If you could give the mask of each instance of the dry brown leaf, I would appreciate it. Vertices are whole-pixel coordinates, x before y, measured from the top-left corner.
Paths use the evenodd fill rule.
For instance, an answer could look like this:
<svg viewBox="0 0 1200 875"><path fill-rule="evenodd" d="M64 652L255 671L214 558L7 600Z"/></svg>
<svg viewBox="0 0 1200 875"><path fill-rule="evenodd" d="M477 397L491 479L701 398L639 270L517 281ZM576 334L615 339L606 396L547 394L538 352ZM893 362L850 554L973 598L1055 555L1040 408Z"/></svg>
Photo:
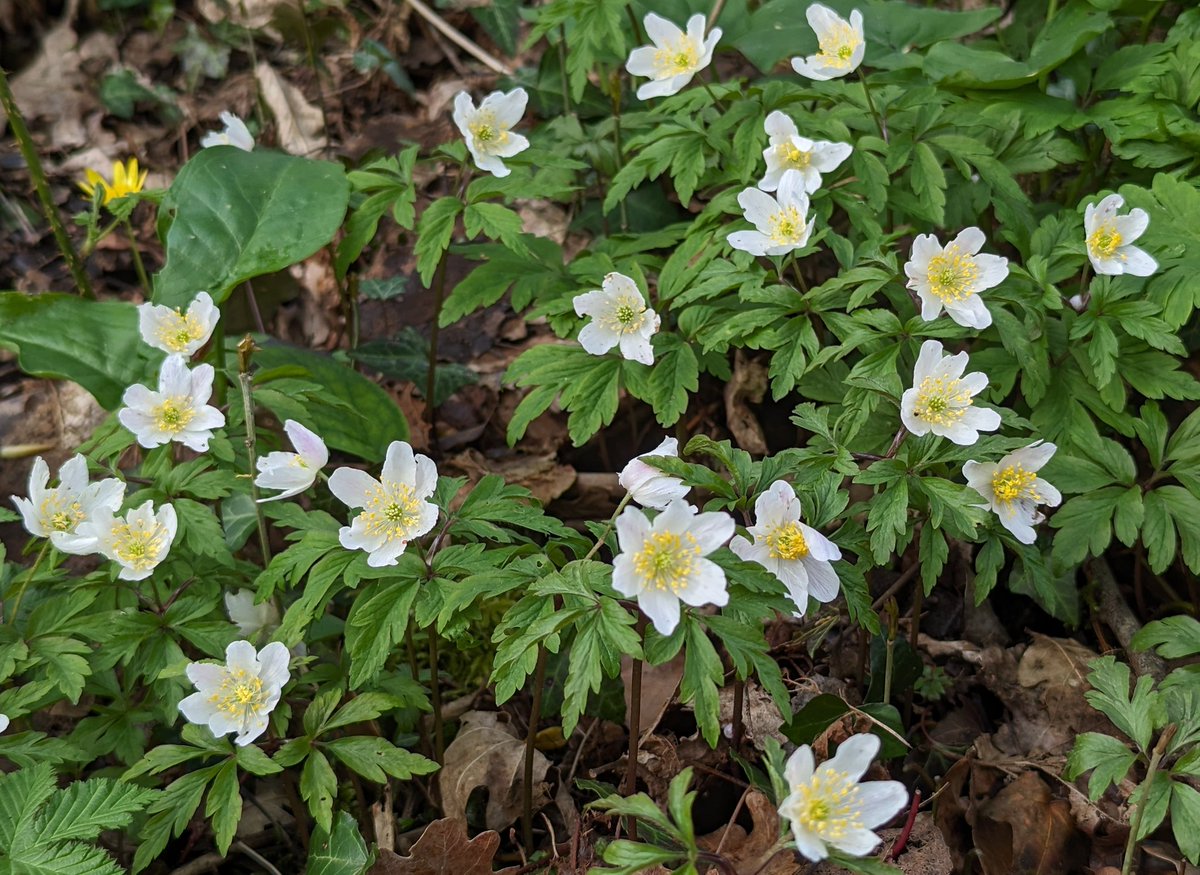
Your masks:
<svg viewBox="0 0 1200 875"><path fill-rule="evenodd" d="M1068 802L1054 797L1046 783L1037 772L1027 771L1005 787L993 798L978 806L974 837L984 875L1060 875L1081 870L1088 860L1086 839L1076 827Z"/></svg>
<svg viewBox="0 0 1200 875"><path fill-rule="evenodd" d="M673 700L682 678L684 666L684 655L681 650L673 659L660 665L644 665L642 670L641 691L641 703L639 713L640 732L643 739L648 737L655 729ZM624 697L627 716L631 713L632 668L633 662L629 656L623 656L621 660L621 676L624 688Z"/></svg>
<svg viewBox="0 0 1200 875"><path fill-rule="evenodd" d="M749 679L744 686L743 709L742 718L745 738L760 750L764 750L768 740L773 738L782 744L788 740L779 730L785 721L779 708L772 697L753 681ZM734 697L734 687L728 686L719 690L719 721L730 733L732 728Z"/></svg>
<svg viewBox="0 0 1200 875"><path fill-rule="evenodd" d="M543 506L566 492L575 483L576 469L558 462L556 453L529 454L523 453L513 453L494 458L486 456L477 449L470 448L448 459L445 464L447 472L461 472L468 477L469 483L474 484L488 474L498 474L503 476L506 483L526 487Z"/></svg>
<svg viewBox="0 0 1200 875"><path fill-rule="evenodd" d="M739 349L735 355L733 374L724 391L725 410L729 427L739 447L753 454L765 454L768 450L762 427L754 413L750 409L747 402L758 404L762 401L768 385L768 369L760 363L749 359Z"/></svg>
<svg viewBox="0 0 1200 875"><path fill-rule="evenodd" d="M730 863L738 875L791 875L802 870L798 867L793 853L783 852L771 853L780 836L779 814L769 799L760 791L752 790L747 794L744 805L751 817L752 828L748 835L743 827L735 823L697 839L699 847L711 853L718 853Z"/></svg>
<svg viewBox="0 0 1200 875"><path fill-rule="evenodd" d="M198 0L197 9L209 22L218 23L226 20L253 31L260 31L270 24L276 9L285 0L228 0L224 3L219 0Z"/></svg>
<svg viewBox="0 0 1200 875"><path fill-rule="evenodd" d="M1018 664L1018 682L1025 687L1032 687L1043 683L1052 688L1064 687L1076 690L1081 694L1087 687L1088 663L1098 657L1097 653L1072 639L1054 638L1033 632L1034 643L1026 649Z"/></svg>
<svg viewBox="0 0 1200 875"><path fill-rule="evenodd" d="M525 744L508 723L501 723L497 712L472 711L462 715L460 732L445 750L445 762L438 779L442 800L442 807L447 816L466 820L466 806L471 793L478 787L486 787L488 794L485 821L489 829L501 830L515 822L522 814L523 769ZM549 801L545 779L550 763L544 755L535 750L533 762L534 789L533 798L535 811Z"/></svg>
<svg viewBox="0 0 1200 875"><path fill-rule="evenodd" d="M431 822L412 847L407 857L382 848L378 858L367 875L493 875L492 863L501 838L496 832L489 830L469 839L465 821L453 816ZM517 872L516 866L499 871L498 875Z"/></svg>
<svg viewBox="0 0 1200 875"><path fill-rule="evenodd" d="M300 90L285 80L267 62L260 62L254 69L262 97L276 120L278 145L291 154L309 156L326 148L327 140L324 131L324 121L321 109L308 102Z"/></svg>

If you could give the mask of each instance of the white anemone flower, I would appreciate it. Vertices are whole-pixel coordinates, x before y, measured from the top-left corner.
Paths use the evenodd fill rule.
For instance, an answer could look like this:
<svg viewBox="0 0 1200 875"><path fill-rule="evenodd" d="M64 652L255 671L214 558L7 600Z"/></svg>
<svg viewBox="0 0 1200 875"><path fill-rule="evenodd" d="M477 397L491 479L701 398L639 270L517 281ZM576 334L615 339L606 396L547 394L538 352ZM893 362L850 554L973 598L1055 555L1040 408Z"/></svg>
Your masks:
<svg viewBox="0 0 1200 875"><path fill-rule="evenodd" d="M649 365L654 363L654 355L650 339L659 329L660 317L648 307L640 290L630 277L614 272L606 275L599 290L592 290L574 297L573 302L575 313L581 317L588 316L593 320L583 328L578 339L585 351L593 355L603 355L616 346L623 358Z"/></svg>
<svg viewBox="0 0 1200 875"><path fill-rule="evenodd" d="M652 12L644 17L645 34L654 44L633 49L627 61L626 69L631 75L651 78L636 91L640 100L676 94L691 81L695 74L711 63L713 51L722 34L721 28L714 28L705 36L705 16L697 13L688 19L686 32L670 21Z"/></svg>
<svg viewBox="0 0 1200 875"><path fill-rule="evenodd" d="M524 89L519 87L510 92L495 91L485 97L477 108L468 92L459 92L454 99L453 117L478 168L499 177L507 177L511 172L501 159L511 157L528 148L530 144L527 138L510 130L523 119L528 97Z"/></svg>
<svg viewBox="0 0 1200 875"><path fill-rule="evenodd" d="M1062 501L1061 493L1052 485L1038 477L1037 473L1056 452L1056 444L1039 441L1008 454L995 463L981 463L970 459L963 466L963 473L969 486L983 497L987 503L980 506L996 513L1002 525L1012 533L1020 543L1031 544L1037 539L1033 527L1046 518L1037 509L1038 504L1056 508Z"/></svg>
<svg viewBox="0 0 1200 875"><path fill-rule="evenodd" d="M945 357L943 345L935 340L927 340L922 345L914 370L913 386L902 394L900 414L903 424L913 435L923 435L931 432L964 446L975 444L981 431L993 431L1001 425L1001 417L994 411L974 406L973 397L984 390L988 384L987 375L981 372L964 373L968 363L967 352Z"/></svg>
<svg viewBox="0 0 1200 875"><path fill-rule="evenodd" d="M779 814L790 820L797 849L808 860L816 862L828 857L830 847L849 855L859 857L869 854L882 840L872 830L887 822L903 809L909 800L905 785L897 781L860 781L881 747L879 737L869 734L855 734L840 744L834 757L816 767L812 749L807 745L800 746L787 761L784 778L791 792L779 805Z"/></svg>
<svg viewBox="0 0 1200 875"><path fill-rule="evenodd" d="M809 199L804 189L804 177L797 170L788 170L783 173L775 196L756 188L747 188L738 195L738 203L742 207L745 219L755 226L755 231L737 231L726 236L731 247L759 256L783 255L805 246L812 232L813 223L808 220Z"/></svg>
<svg viewBox="0 0 1200 875"><path fill-rule="evenodd" d="M795 616L804 616L810 596L822 603L832 601L838 593L839 581L831 563L841 558L840 548L822 534L801 522L801 503L792 486L782 480L777 480L757 498L755 505L755 525L747 529L753 537L753 543L740 535L734 537L730 545L731 550L742 559L760 564L782 581L797 609Z"/></svg>
<svg viewBox="0 0 1200 875"><path fill-rule="evenodd" d="M724 545L734 533L734 520L725 512L700 512L682 500L674 500L651 522L640 509L627 507L617 519L616 527L620 553L614 560L612 583L614 588L623 595L637 599L639 607L661 635L670 635L679 624L681 601L692 606L710 604L722 606L728 603L725 572L705 556Z"/></svg>
<svg viewBox="0 0 1200 875"><path fill-rule="evenodd" d="M347 467L337 469L330 478L329 487L334 496L351 508L363 508L349 526L340 528L339 541L348 550L360 549L368 552L368 564L372 567L395 565L410 541L430 531L437 522L439 512L437 506L426 500L435 490L438 476L435 464L428 456L414 453L410 444L395 440L389 445L379 481L360 470Z"/></svg>
<svg viewBox="0 0 1200 875"><path fill-rule="evenodd" d="M177 532L177 515L172 505L164 504L155 512L152 502L148 500L137 508L129 510L122 518L104 510L93 519L81 525L79 533L96 539L96 551L121 565L120 579L134 581L148 578L168 554Z"/></svg>
<svg viewBox="0 0 1200 875"><path fill-rule="evenodd" d="M290 655L286 645L274 641L257 651L249 641L234 641L226 648L226 665L196 662L186 667L187 677L198 690L179 702L179 710L190 723L208 726L213 735L218 737L236 731L235 743L243 747L256 739L267 729L269 715L278 703L282 688L290 678L288 666Z"/></svg>
<svg viewBox="0 0 1200 875"><path fill-rule="evenodd" d="M201 291L195 297L184 314L180 309L146 302L138 306L140 335L145 343L170 354L191 357L207 343L219 320L220 312L207 292Z"/></svg>
<svg viewBox="0 0 1200 875"><path fill-rule="evenodd" d="M975 226L962 231L943 248L934 234L918 235L913 242L910 259L904 268L908 278L907 287L917 292L922 304L921 315L926 322L936 319L944 308L953 321L964 326L982 330L992 324L992 317L978 293L999 285L1009 274L1006 257L978 253L985 241L984 233Z"/></svg>
<svg viewBox="0 0 1200 875"><path fill-rule="evenodd" d="M1087 252L1096 273L1102 275L1116 275L1127 274L1143 277L1153 274L1158 268L1158 262L1143 250L1131 244L1145 232L1149 223L1149 216L1142 208L1135 208L1122 217L1116 213L1124 204L1123 196L1112 193L1097 204L1086 207L1084 220Z"/></svg>
<svg viewBox="0 0 1200 875"><path fill-rule="evenodd" d="M202 364L190 371L182 356L172 355L165 359L160 371L157 392L139 384L129 387L121 398L125 406L117 412L120 423L133 433L142 447L151 448L171 442L178 442L198 452L206 451L214 429L225 425L225 417L218 409L207 404L211 396L214 371L212 365Z"/></svg>
<svg viewBox="0 0 1200 875"><path fill-rule="evenodd" d="M849 144L810 139L800 136L795 122L781 111L773 111L766 118L764 127L769 137L769 143L763 154L767 167L765 175L758 185L761 190L769 192L777 190L784 174L791 169L800 173L803 179L805 193L811 193L820 188L823 173L830 173L845 161L853 151Z"/></svg>
<svg viewBox="0 0 1200 875"><path fill-rule="evenodd" d="M201 147L206 148L222 145L230 145L248 152L254 150L255 142L247 127L240 117L231 112L225 111L220 113L220 119L224 126L224 130L207 133L201 140Z"/></svg>
<svg viewBox="0 0 1200 875"><path fill-rule="evenodd" d="M632 500L641 506L664 510L672 500L685 498L690 489L681 479L667 474L642 460L651 457L678 457L678 439L668 437L663 440L658 447L629 461L619 474L619 483L629 494Z"/></svg>
<svg viewBox="0 0 1200 875"><path fill-rule="evenodd" d="M256 465L259 472L254 482L257 487L264 489L278 489L283 491L276 495L258 499L259 503L289 498L306 490L315 482L318 473L329 461L329 453L325 443L319 436L296 421L288 419L284 424L284 430L297 452L274 451L257 460Z"/></svg>
<svg viewBox="0 0 1200 875"><path fill-rule="evenodd" d="M824 5L815 2L807 8L806 17L818 39L819 52L804 58L792 58L791 63L795 72L810 79L824 81L845 76L857 69L863 60L865 49L862 13L857 9L852 11L848 21Z"/></svg>
<svg viewBox="0 0 1200 875"><path fill-rule="evenodd" d="M88 482L87 460L78 453L59 468L59 486L49 488L49 466L40 456L34 461L28 483L28 498L12 496L13 502L22 515L25 528L36 537L48 538L54 547L64 553L84 555L95 551L96 539L79 533L79 527L99 514L116 512L124 501L125 485L120 479L110 478L92 484Z"/></svg>
<svg viewBox="0 0 1200 875"><path fill-rule="evenodd" d="M248 589L240 589L235 592L224 593L224 601L227 613L230 619L238 628L242 636L247 639L254 639L262 632L271 633L280 623L281 615L273 600L269 599L260 604L255 604L256 592Z"/></svg>

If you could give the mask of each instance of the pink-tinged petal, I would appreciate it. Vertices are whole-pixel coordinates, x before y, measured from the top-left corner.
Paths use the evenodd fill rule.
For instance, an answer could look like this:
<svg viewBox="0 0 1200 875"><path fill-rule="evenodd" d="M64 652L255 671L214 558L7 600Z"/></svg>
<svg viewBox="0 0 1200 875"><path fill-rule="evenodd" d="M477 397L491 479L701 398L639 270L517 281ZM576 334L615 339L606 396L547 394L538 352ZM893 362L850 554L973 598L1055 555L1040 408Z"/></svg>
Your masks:
<svg viewBox="0 0 1200 875"><path fill-rule="evenodd" d="M669 591L661 591L653 589L647 589L637 594L638 605L641 610L650 620L656 631L665 636L669 636L673 633L679 622L681 610L679 598Z"/></svg>
<svg viewBox="0 0 1200 875"><path fill-rule="evenodd" d="M952 245L956 245L959 249L970 255L974 255L978 253L986 241L984 233L977 227L970 227L961 231L952 241Z"/></svg>
<svg viewBox="0 0 1200 875"><path fill-rule="evenodd" d="M721 606L728 604L729 598L725 573L719 566L707 559L695 560L693 571L686 586L678 594L679 599L692 606L711 604Z"/></svg>
<svg viewBox="0 0 1200 875"><path fill-rule="evenodd" d="M404 441L392 441L387 450L381 474L381 482L403 484L410 486L414 485L416 477L416 466L414 452L410 444Z"/></svg>
<svg viewBox="0 0 1200 875"><path fill-rule="evenodd" d="M822 769L832 770L840 775L844 775L853 781L858 781L867 770L880 750L881 743L878 737L869 733L861 733L852 736L844 741L838 748L834 757L823 764Z"/></svg>
<svg viewBox="0 0 1200 875"><path fill-rule="evenodd" d="M329 454L326 444L318 435L298 422L288 419L284 425L284 430L293 446L311 467L321 469L328 462Z"/></svg>
<svg viewBox="0 0 1200 875"><path fill-rule="evenodd" d="M579 335L578 340L582 348L591 355L604 355L620 342L622 335L608 329L597 322L593 321L584 326Z"/></svg>
<svg viewBox="0 0 1200 875"><path fill-rule="evenodd" d="M654 43L659 46L678 42L685 34L679 27L672 22L650 11L645 17L643 21L645 31L647 36Z"/></svg>
<svg viewBox="0 0 1200 875"><path fill-rule="evenodd" d="M630 554L640 550L645 539L652 530L652 524L643 511L633 507L627 507L618 518L615 525L619 548L622 554Z"/></svg>
<svg viewBox="0 0 1200 875"><path fill-rule="evenodd" d="M365 507L373 493L381 489L380 483L365 472L353 468L343 467L335 470L329 480L329 488L332 494L341 502L352 508L358 508Z"/></svg>
<svg viewBox="0 0 1200 875"><path fill-rule="evenodd" d="M1124 273L1134 276L1142 277L1149 276L1156 272L1158 268L1158 263L1154 258L1140 248L1133 246L1124 246L1117 251L1124 257L1123 266Z"/></svg>
<svg viewBox="0 0 1200 875"><path fill-rule="evenodd" d="M785 780L789 787L808 783L814 773L815 766L813 753L809 745L805 744L799 746L786 762L784 773ZM786 807L781 803L780 810Z"/></svg>

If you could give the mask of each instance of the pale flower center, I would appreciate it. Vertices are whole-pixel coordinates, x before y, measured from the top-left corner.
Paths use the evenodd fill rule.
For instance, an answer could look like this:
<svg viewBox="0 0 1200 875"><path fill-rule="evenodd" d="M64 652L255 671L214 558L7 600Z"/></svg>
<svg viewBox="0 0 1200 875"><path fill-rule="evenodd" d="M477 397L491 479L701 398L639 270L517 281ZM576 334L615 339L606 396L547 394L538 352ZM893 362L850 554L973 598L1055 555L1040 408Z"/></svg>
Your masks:
<svg viewBox="0 0 1200 875"><path fill-rule="evenodd" d="M861 806L858 802L859 785L844 774L840 774L830 769L820 769L806 783L794 785L792 789L798 798L795 802L790 817L806 830L819 836L822 840L835 842L846 837L852 831L862 828Z"/></svg>
<svg viewBox="0 0 1200 875"><path fill-rule="evenodd" d="M689 37L682 36L677 43L659 48L655 53L653 63L656 70L657 78L666 78L693 71L697 66L699 55L697 47Z"/></svg>
<svg viewBox="0 0 1200 875"><path fill-rule="evenodd" d="M140 572L155 566L162 548L166 532L156 521L146 522L139 520L133 524L122 523L115 526L112 533L113 553L122 564Z"/></svg>
<svg viewBox="0 0 1200 875"><path fill-rule="evenodd" d="M156 424L159 430L170 434L176 434L184 430L195 416L195 412L190 403L190 399L186 396L174 396L164 399L154 410L154 416Z"/></svg>
<svg viewBox="0 0 1200 875"><path fill-rule="evenodd" d="M646 310L644 304L639 300L629 295L621 295L613 301L607 313L601 320L605 327L614 332L622 334L630 334L638 332L643 326L646 320Z"/></svg>
<svg viewBox="0 0 1200 875"><path fill-rule="evenodd" d="M503 147L509 139L509 132L500 126L491 110L480 110L468 125L468 129L472 136L476 147L479 151L490 154Z"/></svg>
<svg viewBox="0 0 1200 875"><path fill-rule="evenodd" d="M856 31L846 22L839 22L819 36L820 53L818 57L825 65L840 69L849 67L854 53L862 42Z"/></svg>
<svg viewBox="0 0 1200 875"><path fill-rule="evenodd" d="M1004 503L1010 503L1021 498L1029 498L1038 503L1042 501L1037 489L1037 483L1038 479L1036 473L1024 469L1021 465L1017 464L996 471L992 477L992 489L997 501Z"/></svg>
<svg viewBox="0 0 1200 875"><path fill-rule="evenodd" d="M795 560L802 559L809 555L810 551L799 524L795 522L789 522L772 530L766 537L766 544L769 550L769 557L773 559Z"/></svg>
<svg viewBox="0 0 1200 875"><path fill-rule="evenodd" d="M670 531L652 533L643 541L642 548L634 556L635 571L651 587L658 590L668 590L676 594L686 589L701 551L693 535L686 533L682 535Z"/></svg>
<svg viewBox="0 0 1200 875"><path fill-rule="evenodd" d="M43 499L40 509L41 525L47 529L60 532L73 532L78 525L86 520L87 516L79 500L73 500L68 504L56 493L52 493Z"/></svg>
<svg viewBox="0 0 1200 875"><path fill-rule="evenodd" d="M210 696L210 701L222 714L242 720L259 713L265 704L265 697L262 680L258 677L240 669L234 672L228 672L217 691Z"/></svg>
<svg viewBox="0 0 1200 875"><path fill-rule="evenodd" d="M185 315L177 308L174 313L164 318L160 323L157 334L160 341L173 353L184 353L190 344L204 337L206 330L202 322L196 317L190 314Z"/></svg>
<svg viewBox="0 0 1200 875"><path fill-rule="evenodd" d="M1116 256L1116 250L1123 244L1123 238L1117 229L1114 223L1108 223L1098 227L1088 238L1087 243L1090 253L1095 257L1108 259Z"/></svg>
<svg viewBox="0 0 1200 875"><path fill-rule="evenodd" d="M367 533L373 536L382 535L389 542L398 538L405 541L409 540L410 533L419 523L423 501L416 497L414 489L407 484L385 481L383 485L373 488L362 515Z"/></svg>
<svg viewBox="0 0 1200 875"><path fill-rule="evenodd" d="M980 274L978 266L974 257L961 251L957 245L949 244L942 253L930 259L927 270L931 293L944 302L956 302L968 297L973 293Z"/></svg>
<svg viewBox="0 0 1200 875"><path fill-rule="evenodd" d="M926 377L919 386L913 413L916 417L937 426L949 426L960 420L973 402L970 393L962 387L962 381L957 379L950 380L942 377Z"/></svg>
<svg viewBox="0 0 1200 875"><path fill-rule="evenodd" d="M786 167L798 169L804 169L810 166L812 158L812 152L800 149L791 141L778 144L775 148L776 155L781 164Z"/></svg>
<svg viewBox="0 0 1200 875"><path fill-rule="evenodd" d="M772 243L778 245L799 245L806 228L805 220L796 207L790 206L781 209L768 219L769 237Z"/></svg>

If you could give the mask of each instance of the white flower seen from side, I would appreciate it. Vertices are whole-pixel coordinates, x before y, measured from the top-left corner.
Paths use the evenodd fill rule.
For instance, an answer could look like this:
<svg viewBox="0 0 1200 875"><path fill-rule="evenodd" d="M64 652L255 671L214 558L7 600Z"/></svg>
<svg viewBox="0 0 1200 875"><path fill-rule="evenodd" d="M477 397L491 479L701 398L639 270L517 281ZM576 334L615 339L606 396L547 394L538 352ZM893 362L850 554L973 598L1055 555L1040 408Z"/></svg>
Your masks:
<svg viewBox="0 0 1200 875"><path fill-rule="evenodd" d="M514 156L529 147L527 138L510 130L523 118L528 98L524 89L519 87L510 92L495 91L485 97L477 109L469 93L464 91L457 94L454 101L453 118L463 137L477 167L498 177L507 177L511 172L502 159Z"/></svg>
<svg viewBox="0 0 1200 875"><path fill-rule="evenodd" d="M748 529L753 542L740 535L734 537L730 545L731 550L742 559L760 564L782 581L796 607L795 617L804 616L810 596L823 603L834 600L839 588L839 580L831 564L842 557L839 548L819 532L801 522L801 504L792 486L779 479L757 498L755 505L755 524Z"/></svg>
<svg viewBox="0 0 1200 875"><path fill-rule="evenodd" d="M1157 270L1158 264L1154 258L1138 247L1131 245L1148 229L1149 217L1145 210L1138 208L1133 209L1126 215L1117 215L1117 211L1124 205L1124 198L1118 194L1111 194L1096 204L1087 206L1085 212L1085 229L1087 254L1096 273L1102 275L1115 275L1128 274L1141 277L1149 276Z"/></svg>
<svg viewBox="0 0 1200 875"><path fill-rule="evenodd" d="M125 406L118 411L119 422L133 433L142 447L151 448L171 442L178 442L198 452L206 451L214 429L225 425L225 417L218 409L207 404L211 396L214 371L212 365L202 364L190 370L181 356L171 355L165 359L160 371L157 391L140 384L129 387L121 398Z"/></svg>
<svg viewBox="0 0 1200 875"><path fill-rule="evenodd" d="M908 279L907 287L915 291L920 298L922 318L927 321L935 320L944 308L953 321L964 326L982 330L992 324L992 316L978 294L999 284L1008 276L1007 258L978 252L986 240L980 228L972 227L964 230L943 248L934 234L918 235L913 242L910 259L904 266Z"/></svg>
<svg viewBox="0 0 1200 875"><path fill-rule="evenodd" d="M676 94L691 81L695 74L711 63L713 51L722 34L721 28L714 28L705 36L705 16L701 14L692 15L687 21L686 32L670 21L652 12L645 15L644 24L646 34L653 44L634 49L627 60L626 69L631 75L645 77L651 80L638 88L637 97L642 100Z"/></svg>
<svg viewBox="0 0 1200 875"><path fill-rule="evenodd" d="M327 464L329 457L328 449L320 437L296 421L288 419L284 424L284 430L297 452L274 451L257 460L256 465L259 472L254 482L261 489L283 490L280 494L258 499L259 503L289 498L306 490L314 483L319 471Z"/></svg>
<svg viewBox="0 0 1200 875"><path fill-rule="evenodd" d="M152 502L148 500L137 508L129 510L122 518L106 511L80 526L80 534L95 538L97 552L121 566L119 579L135 581L149 577L168 554L177 532L177 515L172 505L164 504L155 512Z"/></svg>
<svg viewBox="0 0 1200 875"><path fill-rule="evenodd" d="M593 355L603 355L616 346L623 358L649 365L654 363L654 355L650 339L659 329L660 317L646 305L645 299L634 281L630 277L614 272L606 275L599 290L588 291L575 297L573 303L576 314L581 317L591 317L591 321L581 330L578 339L584 350Z"/></svg>
<svg viewBox="0 0 1200 875"><path fill-rule="evenodd" d="M881 747L879 737L869 734L856 734L840 744L834 757L816 767L812 748L802 744L787 761L784 774L789 793L780 804L778 813L790 821L797 849L808 860L816 862L828 858L830 847L850 856L861 857L870 853L882 840L872 830L887 822L903 809L908 801L908 792L899 781L860 781Z"/></svg>
<svg viewBox="0 0 1200 875"><path fill-rule="evenodd" d="M662 510L666 508L671 501L684 498L689 491L689 487L685 485L681 479L667 474L644 461L648 457L665 456L678 458L678 441L674 438L666 438L653 450L629 461L619 474L619 483L629 494L631 500L642 506Z"/></svg>
<svg viewBox="0 0 1200 875"><path fill-rule="evenodd" d="M249 641L234 641L226 648L226 665L196 662L188 664L186 675L198 691L180 701L179 710L190 723L207 726L216 738L236 731L235 743L243 747L258 738L267 728L269 715L278 703L282 688L290 678L288 666L290 655L286 645L275 641L257 651Z"/></svg>
<svg viewBox="0 0 1200 875"><path fill-rule="evenodd" d="M428 456L414 453L410 444L395 440L389 445L379 481L360 470L347 467L337 469L330 478L329 487L333 495L349 507L362 509L349 526L340 528L339 541L348 550L360 549L368 553L368 564L372 567L395 565L410 541L430 531L436 523L439 511L436 505L426 500L435 490L438 476L435 464Z"/></svg>
<svg viewBox="0 0 1200 875"><path fill-rule="evenodd" d="M670 636L680 620L680 602L693 606L709 604L722 606L728 603L725 573L720 567L705 557L725 544L734 532L734 520L724 512L699 513L685 501L676 499L651 522L642 510L628 506L617 519L616 528L620 552L614 560L612 586L623 595L633 597L659 633Z"/></svg>
<svg viewBox="0 0 1200 875"><path fill-rule="evenodd" d="M914 370L913 386L902 394L900 414L903 424L913 435L923 435L931 432L964 446L974 444L982 431L993 431L1000 426L1001 418L995 411L974 406L973 398L988 386L988 378L983 372L964 373L968 363L967 352L945 357L943 345L935 340L927 340L922 345Z"/></svg>
<svg viewBox="0 0 1200 875"><path fill-rule="evenodd" d="M784 171L775 196L756 188L747 188L738 195L738 203L742 207L745 219L754 225L756 230L733 232L726 236L731 247L756 255L783 255L805 246L812 232L812 223L808 221L809 199L804 189L804 178L798 170Z"/></svg>
<svg viewBox="0 0 1200 875"><path fill-rule="evenodd" d="M59 486L49 487L49 466L40 456L34 461L28 483L28 498L12 496L13 502L22 515L25 528L36 537L48 538L54 547L64 553L82 555L94 552L97 543L94 537L78 532L81 526L98 515L117 512L124 499L125 483L112 477L93 484L88 482L87 462L84 456L77 454L59 468Z"/></svg>
<svg viewBox="0 0 1200 875"><path fill-rule="evenodd" d="M802 176L804 192L811 194L821 186L823 173L830 173L845 161L852 152L852 147L848 144L817 140L811 140L801 136L793 120L781 111L773 111L767 116L764 127L769 137L769 143L763 154L766 164L766 173L757 186L766 192L777 191L784 174L792 169Z"/></svg>
<svg viewBox="0 0 1200 875"><path fill-rule="evenodd" d="M220 119L225 127L220 131L209 132L201 139L201 147L206 148L222 145L229 145L248 152L254 150L255 142L247 127L240 117L231 112L225 111L220 113Z"/></svg>
<svg viewBox="0 0 1200 875"><path fill-rule="evenodd" d="M224 594L224 601L227 613L231 620L238 628L241 635L247 639L254 639L262 632L271 633L279 624L281 615L273 600L269 599L261 604L255 604L256 593L252 590L242 589L235 591Z"/></svg>
<svg viewBox="0 0 1200 875"><path fill-rule="evenodd" d="M140 335L145 343L170 354L191 357L207 343L219 320L220 312L207 292L202 291L197 294L184 314L180 309L146 302L138 306Z"/></svg>
<svg viewBox="0 0 1200 875"><path fill-rule="evenodd" d="M824 5L815 2L807 8L806 17L818 40L819 52L804 58L792 58L791 63L795 72L810 79L823 81L845 76L857 69L863 60L865 49L862 12L853 10L848 21Z"/></svg>
<svg viewBox="0 0 1200 875"><path fill-rule="evenodd" d="M963 464L963 472L969 486L983 497L987 503L980 506L995 512L1001 523L1020 543L1031 544L1037 539L1033 527L1044 520L1044 515L1037 510L1038 504L1056 508L1061 502L1062 496L1055 487L1038 477L1037 473L1056 452L1056 444L1039 441L1008 454L995 463L982 463L972 460Z"/></svg>

